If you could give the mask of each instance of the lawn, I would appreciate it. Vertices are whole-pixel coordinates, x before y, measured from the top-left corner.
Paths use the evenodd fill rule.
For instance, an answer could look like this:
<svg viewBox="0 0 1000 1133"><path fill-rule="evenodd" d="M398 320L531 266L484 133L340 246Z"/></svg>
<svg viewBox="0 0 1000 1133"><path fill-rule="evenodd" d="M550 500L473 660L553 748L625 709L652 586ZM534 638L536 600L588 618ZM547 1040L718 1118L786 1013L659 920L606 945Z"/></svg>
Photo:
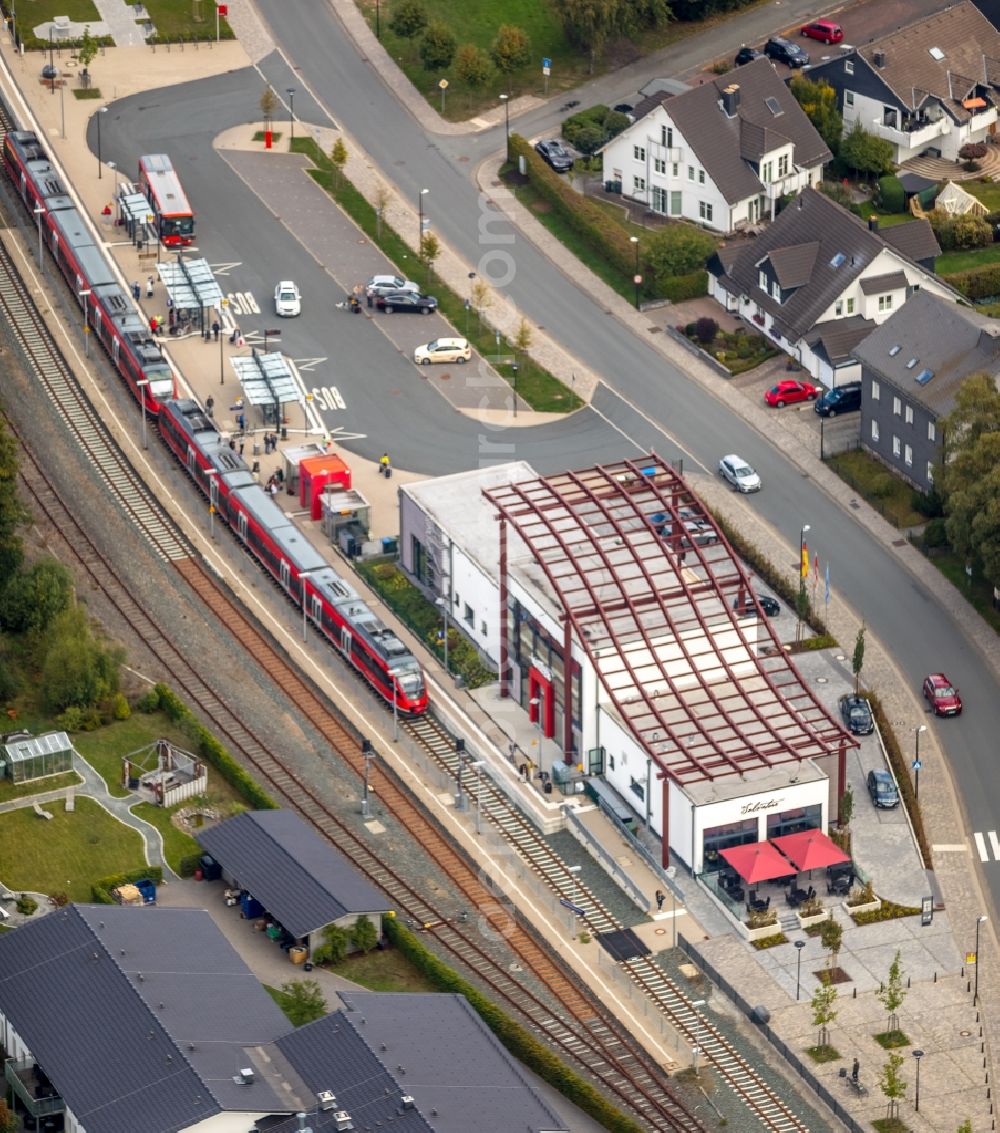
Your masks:
<svg viewBox="0 0 1000 1133"><path fill-rule="evenodd" d="M159 831L163 840L163 850L165 858L170 867L177 873L181 873L180 864L182 859L202 852L196 840L173 824L171 817L179 807L165 809L150 803L140 803L132 807L132 813L137 817L143 819ZM195 800L187 800L182 806L191 806Z"/></svg>
<svg viewBox="0 0 1000 1133"><path fill-rule="evenodd" d="M138 833L118 822L93 800L77 796L73 813L67 813L62 802L45 806L55 816L50 820L40 819L30 807L0 815L0 837L4 845L3 863L0 867L0 880L13 891L29 890L53 895L65 893L71 901L86 902L92 900L91 887L97 879L113 874L141 868L144 864L143 845Z"/></svg>
<svg viewBox="0 0 1000 1133"><path fill-rule="evenodd" d="M1000 244L995 243L978 249L945 253L938 257L935 264L935 270L937 274L943 276L982 267L988 264L1000 262Z"/></svg>
<svg viewBox="0 0 1000 1133"><path fill-rule="evenodd" d="M0 803L15 799L78 785L82 782L78 774L74 771L16 784L5 778L0 779Z"/></svg>
<svg viewBox="0 0 1000 1133"><path fill-rule="evenodd" d="M350 956L341 964L331 968L335 974L352 981L372 991L383 992L404 992L415 993L434 992L439 990L423 977L417 969L399 952L391 948L383 951L375 950L365 954Z"/></svg>
<svg viewBox="0 0 1000 1133"><path fill-rule="evenodd" d="M74 745L81 755L103 777L112 796L125 797L130 793L121 783L121 761L124 756L135 755L161 738L166 739L185 750L189 742L181 731L162 714L135 713L127 720L114 722L91 732L74 734L72 738ZM210 769L210 785L219 787L228 797L233 797L231 790L218 776L213 776ZM145 760L152 758L146 753Z"/></svg>
<svg viewBox="0 0 1000 1133"><path fill-rule="evenodd" d="M917 526L925 522L925 517L913 509L912 502L914 489L902 480L894 476L886 467L864 452L852 451L834 455L827 462L828 466L857 491L886 518L898 528Z"/></svg>
<svg viewBox="0 0 1000 1133"><path fill-rule="evenodd" d="M159 38L172 39L215 38L215 9L213 0L143 0ZM31 0L30 7L21 0L15 7L19 32L26 48L49 48L48 38L39 39L34 36L33 29L49 22L57 15L66 15L72 23L97 24L102 18L92 0ZM234 38L224 18L220 23L221 38ZM9 12L13 0L5 0L4 8ZM195 14L200 14L202 19L196 19Z"/></svg>
<svg viewBox="0 0 1000 1133"><path fill-rule="evenodd" d="M961 187L982 202L990 212L1000 211L1000 182L974 181L972 182L962 182Z"/></svg>

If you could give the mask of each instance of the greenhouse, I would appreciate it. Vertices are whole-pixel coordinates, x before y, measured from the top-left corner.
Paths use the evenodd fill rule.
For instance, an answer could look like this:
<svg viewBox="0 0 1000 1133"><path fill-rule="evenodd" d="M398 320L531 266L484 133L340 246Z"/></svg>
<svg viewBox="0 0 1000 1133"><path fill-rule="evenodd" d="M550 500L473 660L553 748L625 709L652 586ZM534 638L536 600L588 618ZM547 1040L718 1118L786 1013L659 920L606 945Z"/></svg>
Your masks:
<svg viewBox="0 0 1000 1133"><path fill-rule="evenodd" d="M5 777L17 784L63 773L72 770L73 748L66 732L52 732L37 737L25 738L4 744L0 750L0 776Z"/></svg>

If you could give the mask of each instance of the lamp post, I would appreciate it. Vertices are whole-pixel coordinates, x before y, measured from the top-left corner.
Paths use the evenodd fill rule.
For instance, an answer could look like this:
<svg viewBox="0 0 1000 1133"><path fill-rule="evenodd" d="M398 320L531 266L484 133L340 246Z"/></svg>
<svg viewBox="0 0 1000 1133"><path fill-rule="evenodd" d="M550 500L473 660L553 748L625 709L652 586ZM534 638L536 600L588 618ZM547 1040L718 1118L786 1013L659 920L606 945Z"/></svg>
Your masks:
<svg viewBox="0 0 1000 1133"><path fill-rule="evenodd" d="M455 752L457 761L456 772L456 787L455 806L457 811L464 811L466 808L466 799L463 791L462 780L463 768L466 760L465 753L465 741L462 737L455 740Z"/></svg>
<svg viewBox="0 0 1000 1133"><path fill-rule="evenodd" d="M804 560L805 552L805 536L811 529L810 524L804 524L800 529L798 575L799 579L798 592L796 602L797 624L796 639L797 643L801 638L803 597L805 593L805 580L806 572Z"/></svg>
<svg viewBox="0 0 1000 1133"><path fill-rule="evenodd" d="M920 737L921 733L926 731L926 725L921 725L915 729L915 755L912 766L914 772L915 788L915 801L919 803L919 775L921 768L921 764L919 752L920 744Z"/></svg>
<svg viewBox="0 0 1000 1133"><path fill-rule="evenodd" d="M699 1045L692 1046L693 1069L695 1076L698 1076L698 1061L701 1050Z"/></svg>
<svg viewBox="0 0 1000 1133"><path fill-rule="evenodd" d="M978 995L978 989L980 965L980 931L981 925L987 921L989 917L981 915L977 918L976 925L975 967L973 1006L977 1005Z"/></svg>
<svg viewBox="0 0 1000 1133"><path fill-rule="evenodd" d="M141 411L142 425L142 445L144 450L148 450L147 425L146 402L146 388L149 384L149 379L138 379L136 383L140 390Z"/></svg>
<svg viewBox="0 0 1000 1133"><path fill-rule="evenodd" d="M919 1112L920 1104L920 1066L921 1060L924 1054L923 1050L918 1049L911 1052L916 1061L915 1099L915 1112Z"/></svg>
<svg viewBox="0 0 1000 1133"><path fill-rule="evenodd" d="M61 137L65 140L66 136L65 119L65 99L64 95L65 89L65 82L61 81L59 85L60 93Z"/></svg>
<svg viewBox="0 0 1000 1133"><path fill-rule="evenodd" d="M800 1001L801 977L801 965L802 951L806 945L805 940L796 940L795 945L797 952L797 966L796 989L796 1001Z"/></svg>
<svg viewBox="0 0 1000 1133"><path fill-rule="evenodd" d="M449 656L449 601L443 597L439 597L436 601L436 605L441 609L443 614L444 634L444 664L446 672L450 675Z"/></svg>
<svg viewBox="0 0 1000 1133"><path fill-rule="evenodd" d="M517 385L518 371L519 369L518 364L516 361L512 363L512 378L513 400L513 416L516 420L517 414Z"/></svg>
<svg viewBox="0 0 1000 1133"><path fill-rule="evenodd" d="M96 117L97 127L97 146L98 176L101 180L102 172L102 159L101 155L102 151L101 140L101 124L102 116L107 113L107 107L103 106L98 109Z"/></svg>
<svg viewBox="0 0 1000 1133"><path fill-rule="evenodd" d="M380 0L376 0L376 38L380 40Z"/></svg>
<svg viewBox="0 0 1000 1133"><path fill-rule="evenodd" d="M505 152L506 158L509 162L510 156L509 104L509 94L502 93L498 96L503 103L505 112Z"/></svg>
<svg viewBox="0 0 1000 1133"><path fill-rule="evenodd" d="M117 199L118 185L117 162L113 161L108 161L107 163L109 170L111 170L114 176L115 184L114 195Z"/></svg>
<svg viewBox="0 0 1000 1133"><path fill-rule="evenodd" d="M214 541L215 537L214 530L214 516L216 511L217 497L217 483L216 478L218 474L218 470L214 469L208 469L206 473L209 485L209 507L210 529L210 538Z"/></svg>
<svg viewBox="0 0 1000 1133"><path fill-rule="evenodd" d="M634 235L630 237L630 242L634 245L635 255L634 281L635 293L634 303L636 310L640 310L640 287L642 280L639 270L639 258L640 252L639 243L639 237Z"/></svg>
<svg viewBox="0 0 1000 1133"><path fill-rule="evenodd" d="M40 270L43 266L42 233L41 217L46 214L46 209L39 204L34 207L34 214L36 218L38 233L38 252L39 264Z"/></svg>
<svg viewBox="0 0 1000 1133"><path fill-rule="evenodd" d="M425 188L419 189L418 200L418 209L419 229L417 250L418 256L422 254L422 245L424 229L423 197L428 194L429 190Z"/></svg>
<svg viewBox="0 0 1000 1133"><path fill-rule="evenodd" d="M370 817L369 790L369 771L371 761L376 757L371 743L368 739L362 741L362 754L364 761L364 772L362 806L361 810L362 816L366 818Z"/></svg>
<svg viewBox="0 0 1000 1133"><path fill-rule="evenodd" d="M482 811L481 802L481 770L486 762L482 760L470 762L469 767L476 770L476 818L475 829L477 835L481 835L481 815Z"/></svg>
<svg viewBox="0 0 1000 1133"><path fill-rule="evenodd" d="M55 27L54 23L50 23L49 32L49 76L51 93L54 95L55 91L55 80L56 70L54 66L54 33Z"/></svg>
<svg viewBox="0 0 1000 1133"><path fill-rule="evenodd" d="M91 289L87 288L81 290L78 294L81 301L83 313L83 328L85 347L85 357L89 357L89 330L87 300L92 294Z"/></svg>
<svg viewBox="0 0 1000 1133"><path fill-rule="evenodd" d="M567 866L567 871L572 875L574 885L571 902L575 909L581 908L580 901L581 892L577 875L581 872L583 866L579 865ZM571 911L572 936L575 936L578 928L578 913L575 911Z"/></svg>
<svg viewBox="0 0 1000 1133"><path fill-rule="evenodd" d="M294 125L295 121L294 114L294 101L295 87L290 87L285 89L289 97L290 115L290 143L294 141L295 137L294 132Z"/></svg>

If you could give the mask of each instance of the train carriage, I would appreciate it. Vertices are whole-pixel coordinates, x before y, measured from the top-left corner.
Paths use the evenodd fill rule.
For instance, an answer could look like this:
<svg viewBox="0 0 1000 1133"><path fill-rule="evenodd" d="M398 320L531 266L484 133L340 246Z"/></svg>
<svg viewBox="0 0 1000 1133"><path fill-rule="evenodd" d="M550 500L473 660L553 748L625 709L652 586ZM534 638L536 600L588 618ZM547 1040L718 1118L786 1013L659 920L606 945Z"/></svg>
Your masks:
<svg viewBox="0 0 1000 1133"><path fill-rule="evenodd" d="M118 371L125 379L138 402L145 400L146 410L152 416L157 416L162 402L173 397L175 392L173 374L145 319L137 310L127 290L117 283L94 286L88 302L88 320ZM144 379L150 382L143 395L137 382Z"/></svg>
<svg viewBox="0 0 1000 1133"><path fill-rule="evenodd" d="M48 222L50 251L64 276L77 295L81 290L115 282L115 275L105 254L97 247L81 214L74 207L51 213Z"/></svg>
<svg viewBox="0 0 1000 1133"><path fill-rule="evenodd" d="M10 131L4 137L3 153L5 166L23 202L31 209L40 203L49 211L76 207L68 195L37 136L32 131Z"/></svg>

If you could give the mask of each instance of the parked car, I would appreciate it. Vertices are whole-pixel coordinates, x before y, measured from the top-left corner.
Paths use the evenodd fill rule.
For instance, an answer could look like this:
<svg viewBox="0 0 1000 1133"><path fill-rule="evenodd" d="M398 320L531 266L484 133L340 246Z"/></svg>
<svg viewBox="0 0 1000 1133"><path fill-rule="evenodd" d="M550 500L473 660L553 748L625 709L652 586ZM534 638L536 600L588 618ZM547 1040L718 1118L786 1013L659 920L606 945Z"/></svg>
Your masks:
<svg viewBox="0 0 1000 1133"><path fill-rule="evenodd" d="M803 67L809 64L809 54L797 44L782 37L775 36L768 40L763 49L763 53L772 60L783 63L792 68Z"/></svg>
<svg viewBox="0 0 1000 1133"><path fill-rule="evenodd" d="M862 386L860 381L845 383L824 393L815 403L814 408L816 413L821 416L833 418L841 413L860 410L862 397Z"/></svg>
<svg viewBox="0 0 1000 1133"><path fill-rule="evenodd" d="M384 294L377 295L375 301L376 306L387 313L415 311L425 315L431 314L439 306L436 297L421 294L410 291L391 291Z"/></svg>
<svg viewBox="0 0 1000 1133"><path fill-rule="evenodd" d="M537 142L534 147L535 150L552 169L560 173L567 172L573 168L573 157L557 139L550 139Z"/></svg>
<svg viewBox="0 0 1000 1133"><path fill-rule="evenodd" d="M740 616L750 616L756 614L758 606L768 618L780 615L781 607L777 600L770 596L759 592L755 594L756 604L752 595L746 593L741 606L739 596L734 600L733 607Z"/></svg>
<svg viewBox="0 0 1000 1133"><path fill-rule="evenodd" d="M827 45L843 42L844 34L840 25L831 20L821 19L805 25L800 29L801 36L818 40Z"/></svg>
<svg viewBox="0 0 1000 1133"><path fill-rule="evenodd" d="M760 490L762 484L759 476L745 460L736 454L730 454L720 459L718 473L734 487L738 492L749 493Z"/></svg>
<svg viewBox="0 0 1000 1133"><path fill-rule="evenodd" d="M954 687L943 673L935 673L927 676L923 683L923 695L928 701L933 712L939 716L955 716L961 714L963 705L958 689Z"/></svg>
<svg viewBox="0 0 1000 1133"><path fill-rule="evenodd" d="M874 720L870 704L865 697L849 694L841 697L839 703L842 719L848 731L856 735L868 735L874 733Z"/></svg>
<svg viewBox="0 0 1000 1133"><path fill-rule="evenodd" d="M419 294L421 288L419 284L394 275L375 275L366 283L366 288L374 297L392 291L411 291Z"/></svg>
<svg viewBox="0 0 1000 1133"><path fill-rule="evenodd" d="M815 400L819 395L819 389L812 383L788 379L779 382L764 393L764 398L767 404L772 407L782 408L787 404L791 404L808 400Z"/></svg>
<svg viewBox="0 0 1000 1133"><path fill-rule="evenodd" d="M296 284L292 281L285 280L278 283L274 293L275 310L277 315L283 317L293 317L301 314L301 294Z"/></svg>
<svg viewBox="0 0 1000 1133"><path fill-rule="evenodd" d="M462 365L471 358L471 348L468 340L461 338L439 338L431 342L416 348L413 356L414 362L420 365L428 365L434 363L448 363L455 362Z"/></svg>
<svg viewBox="0 0 1000 1133"><path fill-rule="evenodd" d="M889 809L896 807L900 801L898 791L891 775L885 770L880 769L870 771L867 777L867 786L868 792L875 807Z"/></svg>
<svg viewBox="0 0 1000 1133"><path fill-rule="evenodd" d="M740 66L744 65L762 56L762 51L744 44L735 55L735 65Z"/></svg>
<svg viewBox="0 0 1000 1133"><path fill-rule="evenodd" d="M709 524L695 520L685 520L681 522L686 533L680 540L681 547L689 547L693 544L699 546L708 546L719 542L719 537L714 528ZM662 538L669 540L673 534L673 524L669 522L662 522L656 527L657 533Z"/></svg>

